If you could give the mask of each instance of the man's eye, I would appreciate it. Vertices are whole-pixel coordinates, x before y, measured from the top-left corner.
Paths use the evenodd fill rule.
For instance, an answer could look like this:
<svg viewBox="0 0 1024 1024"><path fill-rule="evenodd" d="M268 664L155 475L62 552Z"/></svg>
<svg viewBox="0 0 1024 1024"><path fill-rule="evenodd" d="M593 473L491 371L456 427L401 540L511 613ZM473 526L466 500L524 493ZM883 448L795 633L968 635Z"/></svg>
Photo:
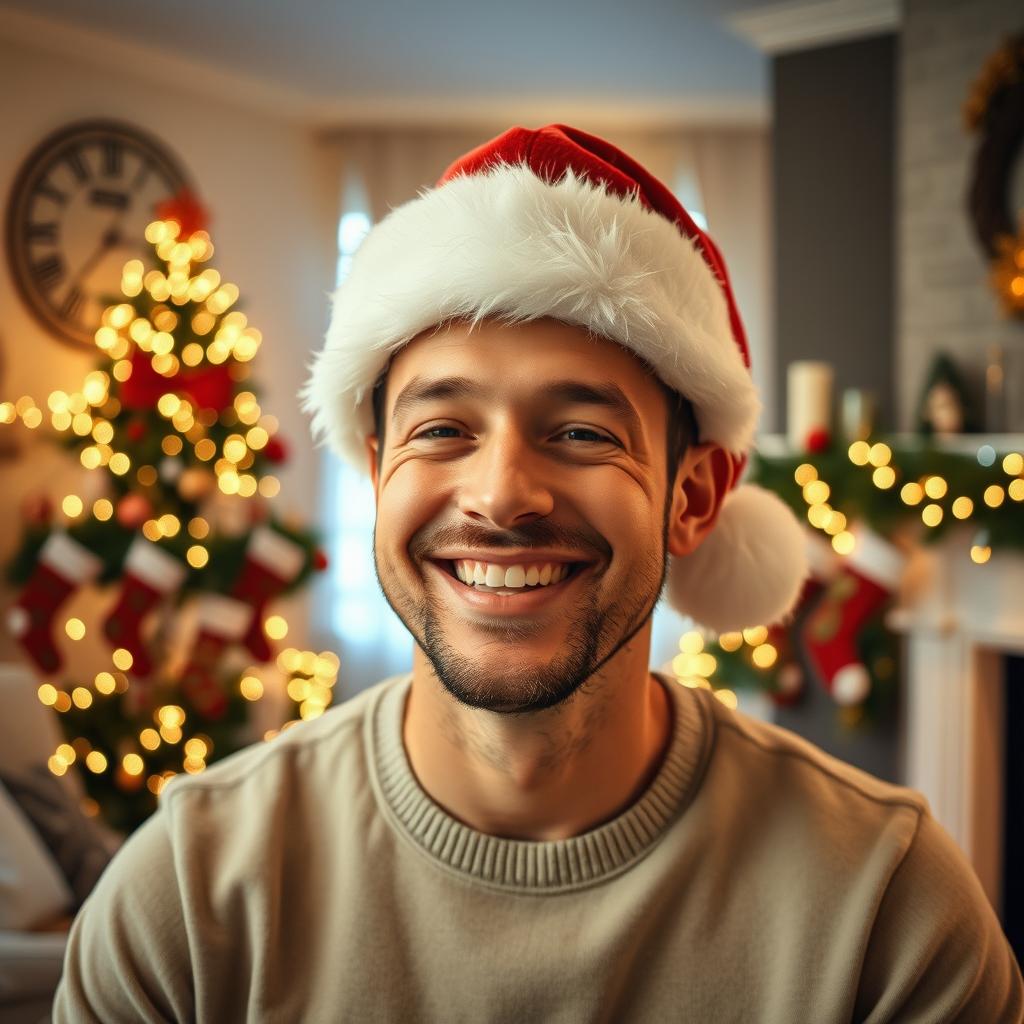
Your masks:
<svg viewBox="0 0 1024 1024"><path fill-rule="evenodd" d="M560 436L567 437L571 440L587 443L605 443L616 444L617 442L609 436L587 428L571 428L563 432Z"/></svg>
<svg viewBox="0 0 1024 1024"><path fill-rule="evenodd" d="M458 428L447 426L440 426L429 428L416 435L416 439L424 438L427 439L445 439L457 436L460 432Z"/></svg>

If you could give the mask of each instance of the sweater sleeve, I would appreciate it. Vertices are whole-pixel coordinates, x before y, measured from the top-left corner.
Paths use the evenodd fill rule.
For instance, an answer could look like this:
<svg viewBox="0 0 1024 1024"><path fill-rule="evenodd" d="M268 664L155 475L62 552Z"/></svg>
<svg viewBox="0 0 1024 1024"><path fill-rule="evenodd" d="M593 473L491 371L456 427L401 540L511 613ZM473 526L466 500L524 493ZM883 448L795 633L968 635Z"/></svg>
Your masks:
<svg viewBox="0 0 1024 1024"><path fill-rule="evenodd" d="M889 883L875 919L860 978L855 1019L870 1024L892 1021L943 1024L1024 1024L1024 984L1013 953L976 874L951 837L926 810L921 812L914 838Z"/></svg>
<svg viewBox="0 0 1024 1024"><path fill-rule="evenodd" d="M165 814L158 811L131 835L108 866L75 919L69 935L62 977L54 1000L53 1024L114 1024L118 1022L186 1022L195 1018L190 956Z"/></svg>

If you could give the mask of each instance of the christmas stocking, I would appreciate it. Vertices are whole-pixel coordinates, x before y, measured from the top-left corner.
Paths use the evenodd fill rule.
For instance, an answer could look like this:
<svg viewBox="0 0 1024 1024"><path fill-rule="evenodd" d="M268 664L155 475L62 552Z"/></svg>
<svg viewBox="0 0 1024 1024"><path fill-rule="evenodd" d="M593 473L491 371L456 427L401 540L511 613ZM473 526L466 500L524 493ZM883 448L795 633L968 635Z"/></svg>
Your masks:
<svg viewBox="0 0 1024 1024"><path fill-rule="evenodd" d="M228 706L227 697L217 678L219 664L225 650L231 645L241 640L249 623L251 611L248 605L225 596L209 594L200 598L198 608L198 632L188 662L181 675L179 682L184 694L200 714L213 721L224 716Z"/></svg>
<svg viewBox="0 0 1024 1024"><path fill-rule="evenodd" d="M840 706L860 704L870 692L871 678L869 671L859 660L857 638L864 623L882 607L899 585L906 559L899 550L865 527L854 528L855 548L845 561L842 571L831 584L825 597L808 619L803 634L806 653L825 687Z"/></svg>
<svg viewBox="0 0 1024 1024"><path fill-rule="evenodd" d="M10 631L32 660L45 675L59 670L63 662L53 640L53 620L58 607L79 587L90 582L98 576L102 568L102 560L63 531L57 530L49 535L41 548L37 564L31 577L14 605L8 610L7 621Z"/></svg>
<svg viewBox="0 0 1024 1024"><path fill-rule="evenodd" d="M802 619L816 602L828 584L840 570L839 560L830 543L823 540L818 533L806 530L808 560L810 571L788 622L769 627L768 643L772 644L779 653L772 681L774 689L769 695L777 706L789 706L797 703L803 695L806 679L797 648L797 633Z"/></svg>
<svg viewBox="0 0 1024 1024"><path fill-rule="evenodd" d="M141 621L164 597L173 593L181 586L187 571L183 563L146 539L138 536L129 548L123 568L124 578L122 589L116 604L103 623L103 630L109 641L116 647L123 647L131 653L133 659L132 672L140 677L149 675L153 667L152 659L141 637Z"/></svg>
<svg viewBox="0 0 1024 1024"><path fill-rule="evenodd" d="M264 662L270 660L272 651L263 630L263 615L267 604L293 581L305 564L306 554L303 548L274 530L261 526L254 530L247 545L245 562L232 591L232 596L249 605L252 611L243 642L256 659Z"/></svg>

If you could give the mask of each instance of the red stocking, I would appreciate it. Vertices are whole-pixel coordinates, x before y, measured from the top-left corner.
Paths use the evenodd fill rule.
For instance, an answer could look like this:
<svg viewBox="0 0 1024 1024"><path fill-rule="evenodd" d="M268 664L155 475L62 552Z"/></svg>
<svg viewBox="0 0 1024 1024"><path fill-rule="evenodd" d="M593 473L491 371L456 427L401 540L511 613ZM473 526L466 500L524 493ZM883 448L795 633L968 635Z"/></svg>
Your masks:
<svg viewBox="0 0 1024 1024"><path fill-rule="evenodd" d="M49 535L41 548L37 564L31 577L14 605L8 610L7 621L10 631L32 660L45 675L59 670L64 662L53 641L53 620L58 607L79 587L96 579L102 568L102 560L61 530L56 530Z"/></svg>
<svg viewBox="0 0 1024 1024"><path fill-rule="evenodd" d="M140 677L149 675L153 667L152 659L141 637L141 621L164 597L176 591L184 580L187 570L181 562L155 544L138 536L129 549L124 565L124 580L118 601L103 623L104 634L115 647L123 647L131 653L133 659L132 672Z"/></svg>
<svg viewBox="0 0 1024 1024"><path fill-rule="evenodd" d="M803 635L806 651L822 682L838 704L846 706L862 703L870 691L872 677L860 660L857 650L857 638L864 623L883 606L899 583L905 562L903 553L863 526L853 530L856 541L854 551L846 560L843 570L831 584L825 597L808 619Z"/></svg>
<svg viewBox="0 0 1024 1024"><path fill-rule="evenodd" d="M211 720L219 719L226 713L228 704L226 695L217 678L217 672L224 650L241 639L248 624L251 612L246 604L223 596L210 594L200 599L198 610L198 631L188 662L181 675L180 682L183 693L201 714Z"/></svg>
<svg viewBox="0 0 1024 1024"><path fill-rule="evenodd" d="M286 588L302 569L306 560L305 550L281 534L267 527L257 527L253 532L247 545L245 562L231 594L251 607L251 615L243 642L257 660L265 662L272 658L272 650L263 630L263 616L266 605Z"/></svg>

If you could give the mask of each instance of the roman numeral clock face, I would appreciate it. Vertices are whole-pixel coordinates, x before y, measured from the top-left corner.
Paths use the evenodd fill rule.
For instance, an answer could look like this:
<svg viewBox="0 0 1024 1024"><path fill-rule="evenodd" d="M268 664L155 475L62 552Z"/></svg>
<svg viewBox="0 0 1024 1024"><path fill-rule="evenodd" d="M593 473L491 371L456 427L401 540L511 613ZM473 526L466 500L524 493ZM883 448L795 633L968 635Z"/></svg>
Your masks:
<svg viewBox="0 0 1024 1024"><path fill-rule="evenodd" d="M176 159L158 142L139 130L116 122L92 121L71 125L44 140L28 157L14 184L8 205L6 243L14 282L33 315L59 339L91 346L104 308L120 297L121 270L128 259L139 258L149 265L150 248L143 238L146 225L154 218L156 205L190 186Z"/></svg>

